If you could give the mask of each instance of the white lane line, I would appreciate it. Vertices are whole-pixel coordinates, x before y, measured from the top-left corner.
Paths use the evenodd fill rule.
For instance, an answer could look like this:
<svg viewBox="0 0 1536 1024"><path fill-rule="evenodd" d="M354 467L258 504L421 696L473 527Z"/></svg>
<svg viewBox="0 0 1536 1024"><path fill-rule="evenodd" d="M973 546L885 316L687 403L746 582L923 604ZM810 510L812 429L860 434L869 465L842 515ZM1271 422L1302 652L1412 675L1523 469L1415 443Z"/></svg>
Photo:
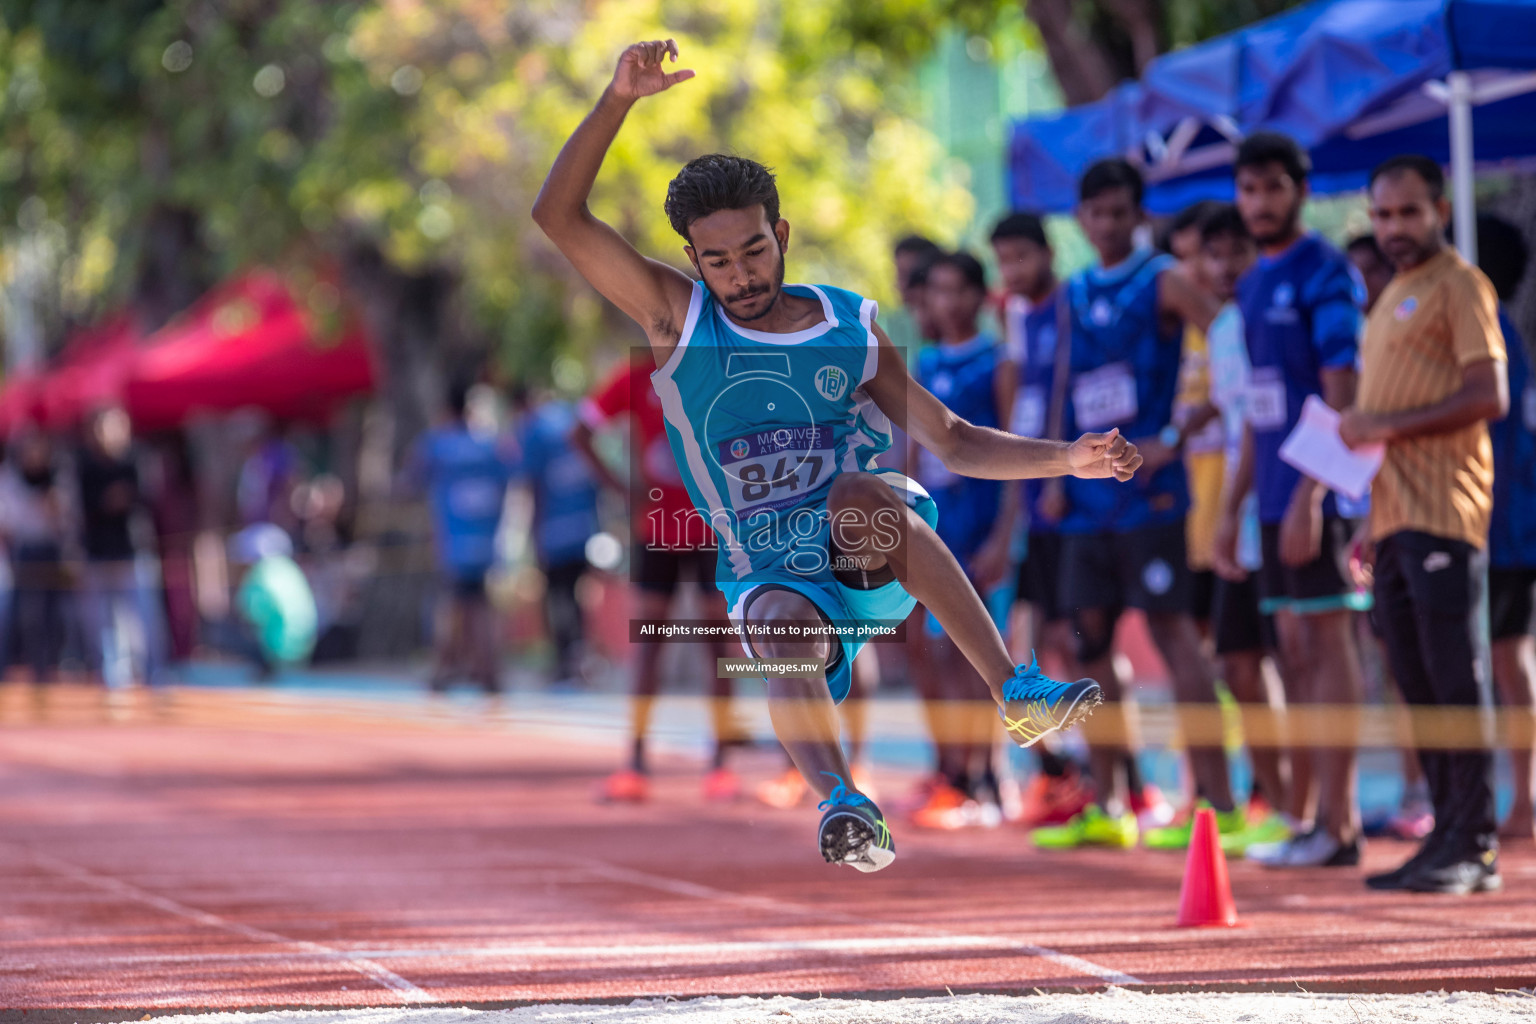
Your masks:
<svg viewBox="0 0 1536 1024"><path fill-rule="evenodd" d="M867 926L877 924L904 931L914 938L924 937L954 941L978 939L990 942L993 948L1007 948L1048 961L1090 977L1095 977L1115 985L1126 986L1147 984L1138 978L1077 956L1035 944L1003 937L993 938L960 935L941 929L898 922L881 921L866 915L854 915L766 897L744 895L699 884L622 867L591 858L581 858L571 861L613 879L705 901L730 903L815 918L821 921L835 921Z"/></svg>
<svg viewBox="0 0 1536 1024"><path fill-rule="evenodd" d="M869 937L814 940L779 940L574 946L536 943L463 947L363 948L348 950L348 955L374 960L503 959L519 961L552 960L579 961L645 959L650 961L707 956L731 963L755 960L765 955L810 953L850 956L889 953L1039 949L1003 936L956 935L952 936ZM93 964L165 963L182 964L268 961L291 958L294 953L270 952L187 954L136 954L90 959ZM43 966L56 961L35 959L26 966Z"/></svg>
<svg viewBox="0 0 1536 1024"><path fill-rule="evenodd" d="M340 949L291 938L228 920L29 849L32 858L54 871L194 921L263 941L289 945L293 951L219 954L133 954L93 959L93 963L210 963L314 958L348 965L417 1004L438 1000L377 961L446 958L568 960L704 957L747 959L772 953L865 954L959 950L1007 950L1042 959L1077 973L1120 986L1143 985L1141 979L1077 956L1007 936L959 934L936 928L878 919L761 896L742 894L586 858L574 859L567 865L608 879L707 902L730 904L831 923L886 927L908 934L895 936L845 939L576 946L535 944L464 947L380 949ZM52 958L35 958L33 965L62 963Z"/></svg>
<svg viewBox="0 0 1536 1024"><path fill-rule="evenodd" d="M17 846L40 866L55 873L200 924L260 941L287 945L302 953L352 968L386 988L396 992L408 1003L436 1003L436 999L425 990L368 958L305 940L299 940L230 920L148 891L111 876L98 873L36 850ZM285 952L274 957L293 957L292 953Z"/></svg>

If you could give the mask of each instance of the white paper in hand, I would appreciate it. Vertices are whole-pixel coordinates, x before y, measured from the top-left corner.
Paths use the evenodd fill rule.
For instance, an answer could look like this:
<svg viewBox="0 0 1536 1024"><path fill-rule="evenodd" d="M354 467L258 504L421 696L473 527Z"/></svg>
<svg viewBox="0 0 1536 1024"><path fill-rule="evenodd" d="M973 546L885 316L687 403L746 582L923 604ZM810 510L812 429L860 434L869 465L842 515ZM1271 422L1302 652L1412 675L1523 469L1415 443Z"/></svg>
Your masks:
<svg viewBox="0 0 1536 1024"><path fill-rule="evenodd" d="M1315 394L1305 400L1297 425L1279 448L1279 455L1283 461L1333 490L1357 500L1364 496L1381 465L1384 455L1384 444L1375 444L1352 450L1344 444L1339 433L1340 415Z"/></svg>

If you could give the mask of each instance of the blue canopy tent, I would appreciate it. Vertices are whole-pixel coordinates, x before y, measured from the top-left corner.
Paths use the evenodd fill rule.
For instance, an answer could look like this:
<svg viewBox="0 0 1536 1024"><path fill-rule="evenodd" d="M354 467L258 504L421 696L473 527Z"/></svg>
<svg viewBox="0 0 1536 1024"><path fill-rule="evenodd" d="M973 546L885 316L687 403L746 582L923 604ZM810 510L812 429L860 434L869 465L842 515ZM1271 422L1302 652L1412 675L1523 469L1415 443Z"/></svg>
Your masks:
<svg viewBox="0 0 1536 1024"><path fill-rule="evenodd" d="M1322 0L1152 61L1139 81L1122 84L1102 100L1050 116L1015 122L1010 148L1009 191L1015 207L1062 213L1074 205L1076 177L1094 160L1119 153L1142 167L1149 181L1148 208L1169 213L1197 199L1231 196L1231 161L1240 138L1260 128L1286 132L1309 148L1314 162L1313 192L1324 194L1360 189L1373 166L1395 153L1421 152L1452 166L1458 248L1473 255L1472 172L1475 161L1486 168L1536 158L1536 0Z"/></svg>

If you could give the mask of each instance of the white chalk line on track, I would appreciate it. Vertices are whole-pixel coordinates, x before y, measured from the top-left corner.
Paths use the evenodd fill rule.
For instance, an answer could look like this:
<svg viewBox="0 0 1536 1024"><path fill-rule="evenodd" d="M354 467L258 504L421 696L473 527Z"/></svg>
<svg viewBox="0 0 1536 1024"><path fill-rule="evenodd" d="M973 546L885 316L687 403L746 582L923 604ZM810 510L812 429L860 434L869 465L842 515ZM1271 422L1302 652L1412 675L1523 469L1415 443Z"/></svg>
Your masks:
<svg viewBox="0 0 1536 1024"><path fill-rule="evenodd" d="M742 895L692 882L659 876L593 859L581 859L577 863L607 877L710 902L724 902L810 917L822 922L834 921L863 926L874 924L907 932L906 938L990 943L989 948L1006 948L1051 962L1086 976L1095 977L1114 985L1129 986L1146 984L1135 977L1077 956L1028 942L1006 938L960 935L940 929L901 922L882 921L866 915L854 915L766 897Z"/></svg>
<svg viewBox="0 0 1536 1024"><path fill-rule="evenodd" d="M733 904L832 922L866 926L873 924L910 933L883 937L847 937L830 940L779 940L585 946L530 944L452 947L348 948L298 940L228 920L34 850L26 851L35 861L49 870L196 922L261 941L287 945L291 949L266 952L179 954L133 954L90 958L93 966L140 963L181 964L317 960L348 965L414 1003L437 1002L432 995L379 963L385 960L485 959L522 961L646 959L653 962L689 958L711 958L721 962L748 962L761 956L808 953L851 956L909 952L1010 951L1042 959L1077 973L1120 986L1144 985L1140 979L1077 956L1002 935L988 936L952 933L939 929L868 918L767 897L750 896L589 859L579 861L580 868L607 879L710 902ZM52 958L39 958L26 965L33 968L60 963Z"/></svg>
<svg viewBox="0 0 1536 1024"><path fill-rule="evenodd" d="M524 956L531 958L590 956L611 959L662 955L651 951L689 949L694 956L735 950L742 953L846 952L863 953L992 949L1014 951L1117 986L1145 985L1141 979L1072 954L1005 936L977 936L896 921L885 921L767 897L736 893L683 880L618 866L598 859L569 857L552 851L539 851L564 869L584 869L602 878L708 902L718 902L864 927L872 925L905 933L897 936L828 941L728 942L696 945L577 947L531 945L405 950L345 950L280 935L227 920L107 876L28 850L42 864L181 916L263 941L285 944L311 957L345 963L414 1003L437 1002L429 993L374 961L381 959L460 956L479 958ZM197 954L190 956L127 955L114 961L192 962L207 959L280 959L293 953L264 954ZM293 701L286 711L314 705L313 698ZM281 695L268 695L269 703L288 704L271 698Z"/></svg>
<svg viewBox="0 0 1536 1024"><path fill-rule="evenodd" d="M369 960L502 959L526 961L560 959L581 960L666 960L707 956L731 963L751 962L766 954L819 953L854 956L866 954L975 950L1014 951L1024 945L1006 936L951 935L943 936L850 937L826 940L781 940L595 945L510 944L483 946L447 947L352 948L304 954L287 951L180 954L135 954L89 958L94 965L120 965L138 963L174 964L264 962L312 955L326 960L338 954ZM55 960L34 960L19 966L38 967Z"/></svg>
<svg viewBox="0 0 1536 1024"><path fill-rule="evenodd" d="M140 888L120 879L84 868L51 855L17 844L7 844L22 850L40 867L71 879L200 924L260 941L295 947L293 951L276 955L292 959L293 952L346 966L399 994L406 1003L433 1003L437 1001L431 994L387 968L363 956L304 940L299 940L230 920Z"/></svg>

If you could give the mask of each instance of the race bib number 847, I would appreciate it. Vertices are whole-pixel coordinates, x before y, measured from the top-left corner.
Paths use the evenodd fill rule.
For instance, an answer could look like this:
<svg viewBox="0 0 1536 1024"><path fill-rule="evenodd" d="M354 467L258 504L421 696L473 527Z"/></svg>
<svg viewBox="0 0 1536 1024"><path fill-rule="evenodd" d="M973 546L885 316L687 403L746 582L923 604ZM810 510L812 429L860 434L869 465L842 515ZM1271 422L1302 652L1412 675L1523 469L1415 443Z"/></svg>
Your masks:
<svg viewBox="0 0 1536 1024"><path fill-rule="evenodd" d="M831 431L816 426L767 428L720 443L719 457L730 489L732 506L742 517L758 509L794 506L831 472L834 453Z"/></svg>

